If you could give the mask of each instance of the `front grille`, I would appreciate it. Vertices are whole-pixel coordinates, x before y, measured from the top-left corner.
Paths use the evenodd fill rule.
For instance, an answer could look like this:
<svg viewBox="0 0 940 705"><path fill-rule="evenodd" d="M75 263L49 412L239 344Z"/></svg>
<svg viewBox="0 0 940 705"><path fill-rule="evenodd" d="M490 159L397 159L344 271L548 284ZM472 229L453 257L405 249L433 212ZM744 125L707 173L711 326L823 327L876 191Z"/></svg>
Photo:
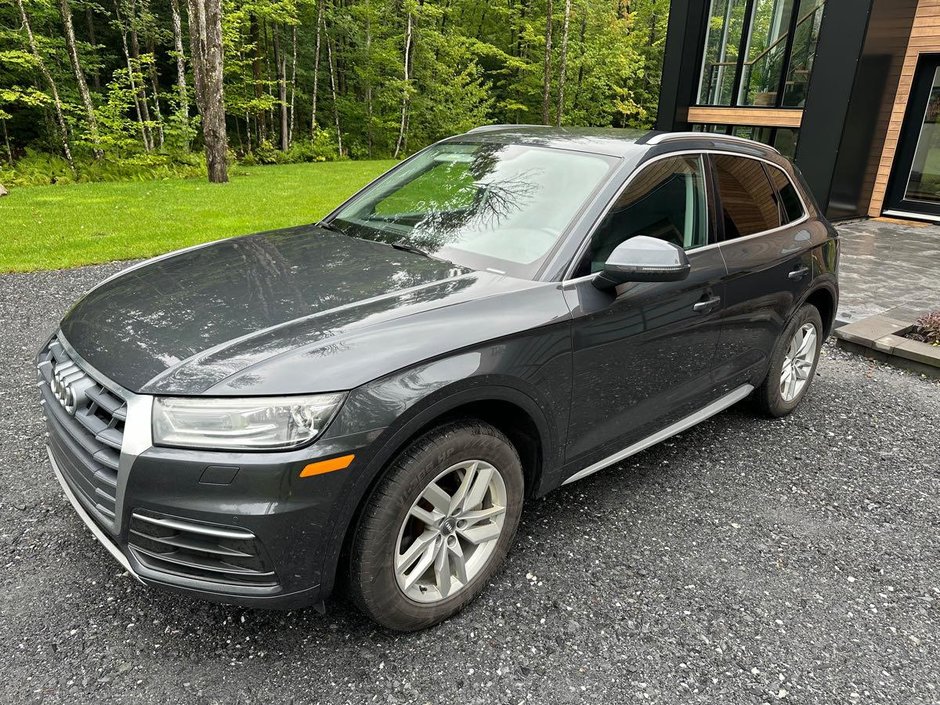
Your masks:
<svg viewBox="0 0 940 705"><path fill-rule="evenodd" d="M214 583L220 587L276 587L278 583L275 573L268 567L255 536L246 529L198 523L138 509L132 515L128 537L128 544L138 561L147 568L175 577L189 578Z"/></svg>
<svg viewBox="0 0 940 705"><path fill-rule="evenodd" d="M115 500L119 463L127 408L124 399L91 376L76 363L57 339L53 339L38 357L38 378L49 435L49 446L57 464L84 507L102 527L111 533L115 534Z"/></svg>

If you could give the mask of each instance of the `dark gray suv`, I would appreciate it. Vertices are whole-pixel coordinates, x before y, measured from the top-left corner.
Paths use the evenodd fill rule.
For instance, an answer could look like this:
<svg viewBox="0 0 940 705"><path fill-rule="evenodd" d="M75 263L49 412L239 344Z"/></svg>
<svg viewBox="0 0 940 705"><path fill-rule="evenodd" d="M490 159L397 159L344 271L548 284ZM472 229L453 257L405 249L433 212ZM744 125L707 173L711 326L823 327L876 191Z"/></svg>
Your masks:
<svg viewBox="0 0 940 705"><path fill-rule="evenodd" d="M768 146L720 135L489 126L440 142L408 159L355 195L320 223L197 246L135 265L89 291L67 314L37 359L51 465L76 511L117 560L142 583L209 599L260 607L321 606L339 582L366 614L387 627L408 631L433 624L459 611L486 586L509 550L525 500L597 472L748 397L768 415L787 415L805 396L837 307L838 240L791 164Z"/></svg>

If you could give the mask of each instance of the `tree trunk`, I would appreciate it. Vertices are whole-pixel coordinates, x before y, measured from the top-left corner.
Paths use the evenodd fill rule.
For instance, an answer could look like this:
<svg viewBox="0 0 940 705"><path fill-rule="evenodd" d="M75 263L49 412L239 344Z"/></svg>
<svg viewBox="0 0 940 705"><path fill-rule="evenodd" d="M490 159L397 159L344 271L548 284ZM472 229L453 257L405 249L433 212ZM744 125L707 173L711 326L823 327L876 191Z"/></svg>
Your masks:
<svg viewBox="0 0 940 705"><path fill-rule="evenodd" d="M567 58L569 31L571 8L571 0L565 0L565 5L562 40L560 63L560 70L558 96L558 103L555 126L561 126L564 109L565 89L567 65Z"/></svg>
<svg viewBox="0 0 940 705"><path fill-rule="evenodd" d="M143 119L147 126L149 137L150 149L154 148L153 136L150 132L152 122L148 102L148 98L140 62L140 49L137 28L137 11L136 0L130 0L128 24L130 33L131 42L130 46L131 52L131 57L141 74L141 82L138 88L138 99Z"/></svg>
<svg viewBox="0 0 940 705"><path fill-rule="evenodd" d="M407 15L404 50L403 67L404 86L403 90L401 110L400 128L393 157L397 159L406 146L408 123L408 110L410 102L410 82L411 56L413 29L413 14L409 11Z"/></svg>
<svg viewBox="0 0 940 705"><path fill-rule="evenodd" d="M95 158L101 158L102 154L99 138L96 118L94 108L77 49L72 13L68 0L59 0L59 6L64 28L67 50L74 73L82 102L85 109L88 126L94 147Z"/></svg>
<svg viewBox="0 0 940 705"><path fill-rule="evenodd" d="M280 27L275 25L273 31L274 58L276 66L276 77L278 88L278 101L280 109L280 150L286 152L289 146L289 121L287 97L286 70L286 57L282 50L280 39Z"/></svg>
<svg viewBox="0 0 940 705"><path fill-rule="evenodd" d="M221 0L188 0L191 58L195 77L197 106L201 114L209 182L224 183L228 181L227 166L227 137L226 133L223 82L223 62L221 24Z"/></svg>
<svg viewBox="0 0 940 705"><path fill-rule="evenodd" d="M1 119L0 122L2 122L5 146L6 146L7 156L8 162L11 167L13 166L13 155L12 151L8 132L7 127L7 123L5 119Z"/></svg>
<svg viewBox="0 0 940 705"><path fill-rule="evenodd" d="M98 50L96 35L94 24L94 18L93 13L90 7L86 7L85 12L85 16L90 44L94 47L97 53ZM98 68L96 67L92 75L92 79L93 85L96 91L100 91L100 73Z"/></svg>
<svg viewBox="0 0 940 705"><path fill-rule="evenodd" d="M147 49L151 58L149 62L148 71L153 93L155 118L157 133L157 147L162 148L165 142L165 138L160 97L159 78L156 65L156 52L155 43L152 32L148 26L144 25L145 37L147 44ZM144 18L149 14L149 0L141 0L141 17Z"/></svg>
<svg viewBox="0 0 940 705"><path fill-rule="evenodd" d="M114 0L115 14L121 38L122 47L126 62L129 83L134 100L135 112L141 131L144 148L149 153L152 149L152 144L148 127L144 119L145 111L142 109L136 84L135 71L127 41L127 29L121 19L119 0Z"/></svg>
<svg viewBox="0 0 940 705"><path fill-rule="evenodd" d="M174 47L176 55L178 106L179 115L184 119L185 139L185 145L187 152L190 148L190 132L189 128L190 122L185 56L182 33L181 15L179 5L179 0L171 0L171 8L174 43Z"/></svg>
<svg viewBox="0 0 940 705"><path fill-rule="evenodd" d="M315 136L317 129L316 117L317 113L319 70L321 47L321 39L323 23L323 11L324 9L323 0L319 0L318 7L316 32L314 65L313 76L312 99L311 135Z"/></svg>
<svg viewBox="0 0 940 705"><path fill-rule="evenodd" d="M367 142L367 153L370 160L373 156L373 116L374 112L373 108L372 65L372 53L371 48L372 42L371 19L371 6L369 0L366 0L366 17L365 38L366 65L365 92L367 116L366 130Z"/></svg>
<svg viewBox="0 0 940 705"><path fill-rule="evenodd" d="M296 122L295 117L296 77L297 55L298 46L297 39L297 25L292 25L292 58L291 67L290 90L289 120L288 141L288 148L293 142L293 136Z"/></svg>
<svg viewBox="0 0 940 705"><path fill-rule="evenodd" d="M61 135L64 156L74 174L75 169L65 120L61 101L57 86L40 53L22 0L15 0L20 13L22 23L27 32L30 48L41 74L48 85L53 97L56 118Z"/></svg>
<svg viewBox="0 0 940 705"><path fill-rule="evenodd" d="M580 49L580 54L578 74L574 99L574 108L579 108L581 99L581 91L583 83L584 73L584 61L586 53L585 36L586 32L587 16L586 11L582 13L579 37Z"/></svg>
<svg viewBox="0 0 940 705"><path fill-rule="evenodd" d="M336 73L333 54L331 37L327 34L326 39L328 59L331 87L333 106L334 119L337 136L338 156L343 158L343 149L341 125L338 107L337 94Z"/></svg>
<svg viewBox="0 0 940 705"><path fill-rule="evenodd" d="M542 122L546 125L550 124L550 108L551 74L552 36L553 14L553 5L552 0L547 0L546 9L546 19L545 42L543 76L543 93Z"/></svg>

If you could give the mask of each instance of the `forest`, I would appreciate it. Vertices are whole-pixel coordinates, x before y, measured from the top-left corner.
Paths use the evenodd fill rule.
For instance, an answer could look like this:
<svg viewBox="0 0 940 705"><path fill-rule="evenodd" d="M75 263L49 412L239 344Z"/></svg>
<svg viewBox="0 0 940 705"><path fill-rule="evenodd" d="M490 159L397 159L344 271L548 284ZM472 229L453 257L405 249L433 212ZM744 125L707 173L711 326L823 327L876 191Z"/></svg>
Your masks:
<svg viewBox="0 0 940 705"><path fill-rule="evenodd" d="M342 159L401 158L438 139L486 123L645 127L655 119L669 0L188 0L0 0L0 183L22 185L186 176L213 172L213 148L218 162L249 165Z"/></svg>

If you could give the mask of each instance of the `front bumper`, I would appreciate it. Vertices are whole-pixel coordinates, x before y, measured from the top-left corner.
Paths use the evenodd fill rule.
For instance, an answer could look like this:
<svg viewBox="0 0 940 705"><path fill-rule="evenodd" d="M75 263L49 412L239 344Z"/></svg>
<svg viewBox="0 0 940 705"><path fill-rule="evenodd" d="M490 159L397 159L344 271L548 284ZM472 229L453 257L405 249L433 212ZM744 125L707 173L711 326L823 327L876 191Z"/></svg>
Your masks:
<svg viewBox="0 0 940 705"><path fill-rule="evenodd" d="M140 583L213 601L256 607L288 609L321 604L326 597L320 585L333 583L332 569L343 533L337 529L350 519L343 514L348 484L359 463L345 470L301 479L300 470L312 461L349 453L361 454L367 439L360 434L326 440L296 451L262 453L201 451L155 447L150 432L152 397L134 394L110 383L95 371L86 371L100 387L91 390L89 403L77 410L66 409L45 376L40 363L39 385L48 433L47 451L54 473L79 517L124 569ZM98 410L95 398L111 409ZM78 360L74 351L67 350L72 360ZM118 408L118 396L126 405Z"/></svg>

